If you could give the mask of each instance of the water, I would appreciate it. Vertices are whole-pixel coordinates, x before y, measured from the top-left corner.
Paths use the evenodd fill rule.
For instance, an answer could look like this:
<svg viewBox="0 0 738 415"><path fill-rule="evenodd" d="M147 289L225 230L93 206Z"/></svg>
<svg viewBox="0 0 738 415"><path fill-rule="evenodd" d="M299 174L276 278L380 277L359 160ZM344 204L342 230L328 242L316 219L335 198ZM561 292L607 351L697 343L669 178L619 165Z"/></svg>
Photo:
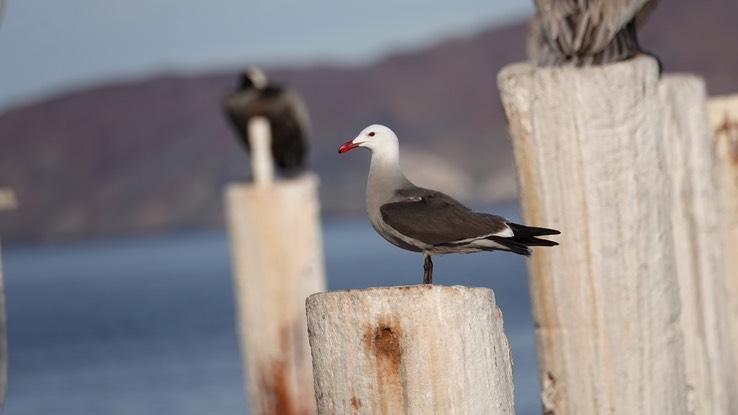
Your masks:
<svg viewBox="0 0 738 415"><path fill-rule="evenodd" d="M247 414L235 327L228 240L224 233L200 232L143 238L100 241L42 247L5 248L3 254L7 298L10 358L9 388L4 415L154 414L158 415ZM517 414L540 414L532 323L523 258L507 253L482 253L470 255L449 255L435 259L434 283L493 287L505 318L506 331L513 348ZM365 219L324 221L324 238L329 289L357 288L386 285L417 284L422 278L422 255L396 249L377 236ZM507 217L516 217L514 209L506 208Z"/></svg>

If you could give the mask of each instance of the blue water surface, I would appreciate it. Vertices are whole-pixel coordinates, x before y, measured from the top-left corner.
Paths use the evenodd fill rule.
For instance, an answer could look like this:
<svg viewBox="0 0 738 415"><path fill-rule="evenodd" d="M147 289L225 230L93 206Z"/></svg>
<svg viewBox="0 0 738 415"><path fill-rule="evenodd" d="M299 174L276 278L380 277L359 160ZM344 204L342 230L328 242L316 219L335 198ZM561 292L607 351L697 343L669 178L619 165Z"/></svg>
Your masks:
<svg viewBox="0 0 738 415"><path fill-rule="evenodd" d="M192 232L161 236L95 241L36 247L4 247L3 256L7 301L10 358L9 387L4 415L100 415L159 415L248 414L236 334L228 238L224 232ZM523 257L496 252L465 255L449 255L435 258L434 283L492 287L505 319L506 331L513 349L517 414L540 414L532 320ZM327 279L330 290L373 286L417 284L422 280L422 255L397 249L378 237L365 218L323 220ZM513 205L496 209L509 218L518 217Z"/></svg>

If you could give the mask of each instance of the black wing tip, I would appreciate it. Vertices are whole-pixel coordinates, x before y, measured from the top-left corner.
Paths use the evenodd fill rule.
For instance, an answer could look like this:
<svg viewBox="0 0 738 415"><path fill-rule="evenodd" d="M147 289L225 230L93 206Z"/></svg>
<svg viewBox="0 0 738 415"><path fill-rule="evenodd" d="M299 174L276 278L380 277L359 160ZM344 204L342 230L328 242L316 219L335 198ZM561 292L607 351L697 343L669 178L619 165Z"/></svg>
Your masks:
<svg viewBox="0 0 738 415"><path fill-rule="evenodd" d="M526 256L530 256L532 251L529 247L534 246L541 246L548 247L559 246L558 242L546 239L539 238L536 236L551 235L555 235L560 234L560 231L552 229L544 228L528 227L523 225L513 224L509 224L514 233L512 237L491 236L490 239L505 247L509 251Z"/></svg>
<svg viewBox="0 0 738 415"><path fill-rule="evenodd" d="M560 244L558 242L550 240L536 237L539 235L534 236L530 235L519 235L517 234L507 239L526 246L544 246L548 247L557 246ZM546 235L551 235L550 233Z"/></svg>
<svg viewBox="0 0 738 415"><path fill-rule="evenodd" d="M559 244L558 242L545 239L535 238L531 238L523 241L521 242L528 246L558 246Z"/></svg>
<svg viewBox="0 0 738 415"><path fill-rule="evenodd" d="M549 235L557 235L562 233L558 230L549 228L530 226L515 223L511 222L507 222L507 224L513 232L515 237L531 237Z"/></svg>
<svg viewBox="0 0 738 415"><path fill-rule="evenodd" d="M509 238L497 236L491 236L487 238L495 242L504 247L504 249L514 253L526 256L530 256L532 252L530 248L521 242L517 240Z"/></svg>

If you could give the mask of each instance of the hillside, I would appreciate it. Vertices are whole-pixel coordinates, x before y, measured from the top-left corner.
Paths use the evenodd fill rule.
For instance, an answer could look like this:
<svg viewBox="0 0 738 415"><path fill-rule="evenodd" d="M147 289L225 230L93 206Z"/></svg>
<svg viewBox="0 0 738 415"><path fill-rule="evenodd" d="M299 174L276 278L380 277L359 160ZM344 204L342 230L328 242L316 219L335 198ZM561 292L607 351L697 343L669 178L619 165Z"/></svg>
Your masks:
<svg viewBox="0 0 738 415"><path fill-rule="evenodd" d="M0 118L0 186L14 187L21 205L17 212L0 214L0 226L4 240L31 241L175 230L189 227L222 226L222 184L247 177L247 159L221 113L220 98L234 83L239 68L201 76L162 76L146 80L102 86L65 95L6 111ZM499 30L490 30L469 38L451 40L422 51L397 54L363 68L317 67L291 69L266 68L271 78L301 90L309 106L314 127L310 163L322 179L321 198L326 213L361 213L369 154L353 153L339 157L335 148L372 122L387 123L397 132L403 144L403 163L412 179L423 185L436 186L474 205L515 198L513 164L495 79L498 71L505 64L524 59L525 27L523 23ZM687 71L705 76L710 94L738 92L738 55L732 51L732 39L738 39L738 28L731 17L738 16L738 3L728 0L705 1L696 10L688 0L674 0L662 3L641 34L642 45L662 58L666 72Z"/></svg>

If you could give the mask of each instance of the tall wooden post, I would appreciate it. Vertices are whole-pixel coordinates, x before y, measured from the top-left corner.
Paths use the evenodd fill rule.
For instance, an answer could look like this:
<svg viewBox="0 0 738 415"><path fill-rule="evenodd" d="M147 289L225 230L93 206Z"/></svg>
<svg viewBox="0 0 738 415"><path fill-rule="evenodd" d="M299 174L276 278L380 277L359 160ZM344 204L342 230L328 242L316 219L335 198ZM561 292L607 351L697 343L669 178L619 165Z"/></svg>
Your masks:
<svg viewBox="0 0 738 415"><path fill-rule="evenodd" d="M715 166L717 162L708 126L705 84L700 78L688 75L664 75L660 82L664 141L667 152L667 163L672 192L672 220L682 307L681 319L685 340L685 358L689 397L689 412L696 414L726 415L738 414L738 369L732 343L724 262L725 247L721 242L720 208Z"/></svg>
<svg viewBox="0 0 738 415"><path fill-rule="evenodd" d="M315 402L312 384L312 372L304 303L309 294L325 290L325 283L317 192L318 178L311 174L306 174L292 180L278 181L268 186L249 183L229 185L226 190L227 221L230 234L239 332L251 410L253 415L292 415L315 414Z"/></svg>
<svg viewBox="0 0 738 415"><path fill-rule="evenodd" d="M573 67L536 68L527 63L504 67L497 79L509 124L520 183L523 215L527 223L561 229L557 250L537 250L528 264L544 411L548 414L637 414L641 415L686 414L687 404L683 334L679 323L680 307L670 212L670 185L666 171L666 152L662 138L657 63L649 57L640 57L629 61L600 67L577 68Z"/></svg>
<svg viewBox="0 0 738 415"><path fill-rule="evenodd" d="M503 330L502 314L495 304L494 294L490 289L456 286L418 285L329 292L312 295L307 301L308 327L313 360L318 415L351 414L402 415L452 415L459 414L514 415L511 355L508 342Z"/></svg>
<svg viewBox="0 0 738 415"><path fill-rule="evenodd" d="M733 355L738 357L738 94L725 96L711 97L708 102L708 113L713 142L711 147L717 158L716 166L718 173L719 192L715 199L722 208L719 225L722 231L722 242L725 252L725 281L730 312L724 317L730 320L734 347Z"/></svg>
<svg viewBox="0 0 738 415"><path fill-rule="evenodd" d="M318 178L313 174L306 174L290 180L274 181L274 169L271 152L271 139L268 120L262 117L253 117L248 125L254 183L232 184L226 190L227 219L231 242L239 333L251 410L253 415L306 415L315 413L315 401L312 384L312 372L304 306L305 297L325 289L318 195Z"/></svg>

